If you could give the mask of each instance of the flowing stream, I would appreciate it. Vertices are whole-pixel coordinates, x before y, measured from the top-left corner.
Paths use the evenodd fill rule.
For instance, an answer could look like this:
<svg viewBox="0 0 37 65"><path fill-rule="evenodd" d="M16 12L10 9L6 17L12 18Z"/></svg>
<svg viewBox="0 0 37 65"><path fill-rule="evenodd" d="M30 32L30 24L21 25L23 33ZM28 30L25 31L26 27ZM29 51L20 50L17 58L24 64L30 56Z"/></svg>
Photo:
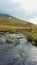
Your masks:
<svg viewBox="0 0 37 65"><path fill-rule="evenodd" d="M14 44L9 44L5 42L5 40L7 37L8 36L10 35L5 36L6 35L4 35L0 37L0 65L37 65L37 47L33 46L32 46L30 42L28 43L26 39L22 37L20 40L20 44L16 46L12 45ZM9 34L12 36L13 36L13 34ZM15 33L15 35L16 35L16 34ZM18 36L18 35L17 34L17 36Z"/></svg>

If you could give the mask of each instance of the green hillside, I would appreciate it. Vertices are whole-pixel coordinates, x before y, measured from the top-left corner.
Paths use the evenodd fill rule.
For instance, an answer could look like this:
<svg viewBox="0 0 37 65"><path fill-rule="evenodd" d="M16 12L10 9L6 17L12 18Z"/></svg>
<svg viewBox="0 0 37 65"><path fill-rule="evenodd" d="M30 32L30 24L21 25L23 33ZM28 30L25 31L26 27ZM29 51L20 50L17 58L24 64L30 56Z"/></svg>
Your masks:
<svg viewBox="0 0 37 65"><path fill-rule="evenodd" d="M0 15L0 24L10 25L17 26L28 26L30 24L32 24L26 21L20 20L16 18L12 17L8 15Z"/></svg>

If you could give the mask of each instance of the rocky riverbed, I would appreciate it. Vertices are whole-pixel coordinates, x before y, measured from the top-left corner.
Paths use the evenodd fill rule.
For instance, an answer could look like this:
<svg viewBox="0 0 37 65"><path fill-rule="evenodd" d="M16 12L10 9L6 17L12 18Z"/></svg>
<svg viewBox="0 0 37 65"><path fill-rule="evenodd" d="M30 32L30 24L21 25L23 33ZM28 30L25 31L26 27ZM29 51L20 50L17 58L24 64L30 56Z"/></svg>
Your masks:
<svg viewBox="0 0 37 65"><path fill-rule="evenodd" d="M26 42L28 41L24 38L23 34L7 34L9 35L4 35L0 36L0 65L37 65L37 47L33 46L32 46L30 42ZM13 40L17 39L18 37L19 41L20 44L19 44L15 46L14 45L13 43L8 44L6 41L6 39L9 37L13 38L11 39Z"/></svg>

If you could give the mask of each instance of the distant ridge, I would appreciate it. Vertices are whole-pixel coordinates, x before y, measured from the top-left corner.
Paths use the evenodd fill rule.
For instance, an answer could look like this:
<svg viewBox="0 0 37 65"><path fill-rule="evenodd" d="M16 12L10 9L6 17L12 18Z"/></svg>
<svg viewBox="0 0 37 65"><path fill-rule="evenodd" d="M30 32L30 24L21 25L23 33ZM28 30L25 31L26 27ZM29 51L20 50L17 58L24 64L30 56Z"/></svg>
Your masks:
<svg viewBox="0 0 37 65"><path fill-rule="evenodd" d="M6 14L0 14L0 16L5 16L14 18L13 17L13 16Z"/></svg>

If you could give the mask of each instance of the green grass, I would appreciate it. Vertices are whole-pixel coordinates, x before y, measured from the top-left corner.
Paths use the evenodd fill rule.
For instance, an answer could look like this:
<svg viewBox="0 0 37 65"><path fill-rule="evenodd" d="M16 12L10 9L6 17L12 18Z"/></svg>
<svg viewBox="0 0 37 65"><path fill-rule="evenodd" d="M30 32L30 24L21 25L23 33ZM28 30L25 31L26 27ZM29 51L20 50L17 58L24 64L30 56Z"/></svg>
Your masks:
<svg viewBox="0 0 37 65"><path fill-rule="evenodd" d="M27 36L33 36L31 37L35 40L37 40L37 29L36 31L34 30L30 31L28 30L24 30L23 33L24 34Z"/></svg>
<svg viewBox="0 0 37 65"><path fill-rule="evenodd" d="M37 40L37 29L35 32L35 29L32 33L31 31L31 37L32 35L33 39Z"/></svg>

